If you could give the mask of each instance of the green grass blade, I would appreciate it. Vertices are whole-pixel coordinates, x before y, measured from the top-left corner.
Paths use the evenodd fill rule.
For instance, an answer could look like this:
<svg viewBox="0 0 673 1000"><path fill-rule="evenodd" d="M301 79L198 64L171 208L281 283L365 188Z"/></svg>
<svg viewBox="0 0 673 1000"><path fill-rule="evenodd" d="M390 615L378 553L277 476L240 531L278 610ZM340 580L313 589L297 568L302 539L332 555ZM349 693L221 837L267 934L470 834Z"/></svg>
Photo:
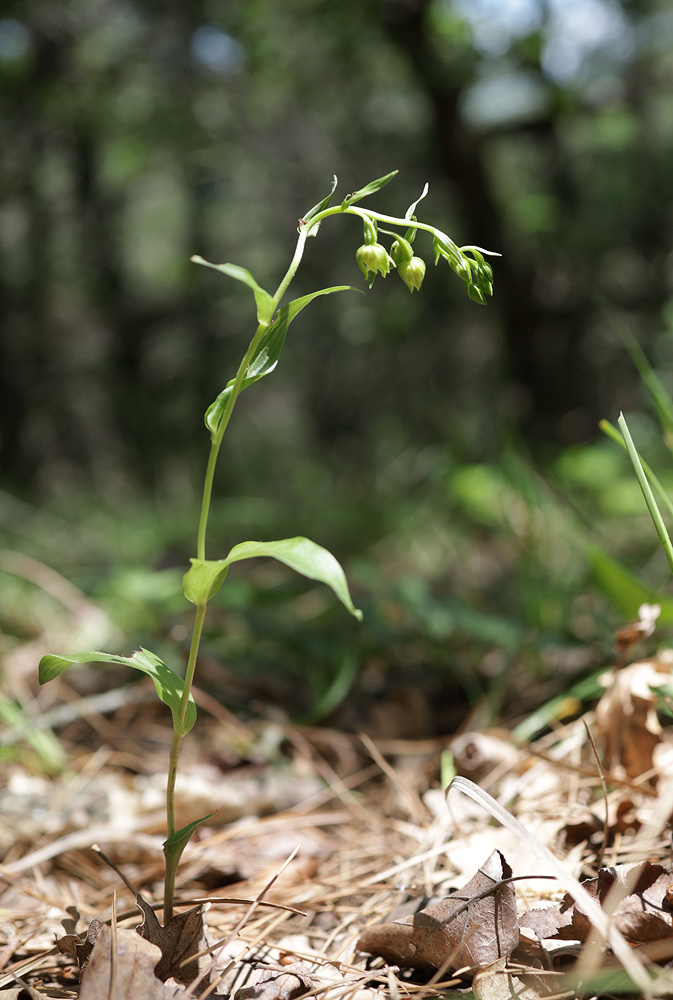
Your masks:
<svg viewBox="0 0 673 1000"><path fill-rule="evenodd" d="M643 468L649 480L659 496L660 499L665 505L673 518L673 502L664 488L656 475L648 464L641 458L640 460ZM604 419L599 422L599 427L607 436L624 450L628 452L624 439L617 428L608 421Z"/></svg>
<svg viewBox="0 0 673 1000"><path fill-rule="evenodd" d="M620 429L648 508L660 541L672 572L673 572L673 547L667 530L653 494L646 474L631 436L624 415L620 414L618 425Z"/></svg>

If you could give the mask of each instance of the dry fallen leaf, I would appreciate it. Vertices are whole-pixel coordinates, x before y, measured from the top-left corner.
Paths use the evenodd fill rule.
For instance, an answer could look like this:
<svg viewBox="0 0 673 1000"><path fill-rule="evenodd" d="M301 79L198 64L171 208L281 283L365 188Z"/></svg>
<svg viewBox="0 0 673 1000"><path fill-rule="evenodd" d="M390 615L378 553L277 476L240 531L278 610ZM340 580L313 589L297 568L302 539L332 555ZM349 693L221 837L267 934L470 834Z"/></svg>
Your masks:
<svg viewBox="0 0 673 1000"><path fill-rule="evenodd" d="M90 960L83 975L79 1000L159 1000L177 1000L185 994L185 988L168 986L156 977L154 968L161 955L159 948L143 938L134 930L117 929L113 948L113 933L105 924L99 932Z"/></svg>
<svg viewBox="0 0 673 1000"><path fill-rule="evenodd" d="M663 683L663 675L671 675L671 660L663 654L648 660L640 661L620 670L609 671L600 681L607 688L596 706L593 733L599 746L604 748L604 765L606 769L617 773L621 772L629 778L635 778L653 768L653 752L662 740L662 729L656 713L657 694L651 689Z"/></svg>
<svg viewBox="0 0 673 1000"><path fill-rule="evenodd" d="M184 964L186 959L196 955L207 947L204 930L203 918L204 906L199 906L180 914L174 915L165 927L161 925L151 907L139 894L136 898L136 903L143 913L144 919L136 931L139 935L159 947L162 955L154 970L158 978L164 982L171 977L182 983L191 983L211 962L207 956L202 959L195 959ZM209 978L205 976L202 981L207 984Z"/></svg>
<svg viewBox="0 0 673 1000"><path fill-rule="evenodd" d="M472 879L459 891L403 919L366 928L359 937L358 950L380 956L391 964L427 970L442 969L449 971L467 966L482 968L510 955L518 944L519 936L514 889L502 880L511 877L512 871L500 851L494 851Z"/></svg>
<svg viewBox="0 0 673 1000"><path fill-rule="evenodd" d="M77 963L81 974L83 973L88 963L91 953L100 930L103 925L98 919L94 918L90 923L85 933L81 935L74 933L67 934L56 940L56 946L62 954L70 955Z"/></svg>
<svg viewBox="0 0 673 1000"><path fill-rule="evenodd" d="M645 861L639 866L619 865L610 869L601 869L596 878L583 883L584 887L599 903L604 904L609 892L617 882L624 886L632 885L632 891L623 898L614 911L614 924L631 944L641 944L652 941L673 938L673 906L667 902L666 894L673 881L673 876L660 865ZM566 895L562 903L555 906L531 911L520 919L521 926L530 928L541 938L556 938L585 941L592 927L590 920L570 896Z"/></svg>

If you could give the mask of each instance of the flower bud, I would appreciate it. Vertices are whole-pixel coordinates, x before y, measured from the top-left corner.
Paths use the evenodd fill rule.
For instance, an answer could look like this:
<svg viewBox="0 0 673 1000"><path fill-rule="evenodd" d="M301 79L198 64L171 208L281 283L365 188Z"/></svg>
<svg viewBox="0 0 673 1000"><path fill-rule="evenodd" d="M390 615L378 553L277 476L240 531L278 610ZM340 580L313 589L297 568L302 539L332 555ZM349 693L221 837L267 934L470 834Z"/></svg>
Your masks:
<svg viewBox="0 0 673 1000"><path fill-rule="evenodd" d="M390 256L382 245L375 243L369 245L365 244L358 249L356 253L356 260L371 288L377 273L381 273L385 277L394 263Z"/></svg>
<svg viewBox="0 0 673 1000"><path fill-rule="evenodd" d="M413 256L413 250L411 245L406 239L399 237L391 246L390 255L395 264L399 267L402 263L410 261Z"/></svg>
<svg viewBox="0 0 673 1000"><path fill-rule="evenodd" d="M467 285L468 296L471 300L479 304L484 305L487 303L483 292L479 286L473 282Z"/></svg>
<svg viewBox="0 0 673 1000"><path fill-rule="evenodd" d="M426 266L423 260L419 257L413 256L411 259L404 261L398 265L398 272L409 289L412 294L414 289L420 290L425 274Z"/></svg>

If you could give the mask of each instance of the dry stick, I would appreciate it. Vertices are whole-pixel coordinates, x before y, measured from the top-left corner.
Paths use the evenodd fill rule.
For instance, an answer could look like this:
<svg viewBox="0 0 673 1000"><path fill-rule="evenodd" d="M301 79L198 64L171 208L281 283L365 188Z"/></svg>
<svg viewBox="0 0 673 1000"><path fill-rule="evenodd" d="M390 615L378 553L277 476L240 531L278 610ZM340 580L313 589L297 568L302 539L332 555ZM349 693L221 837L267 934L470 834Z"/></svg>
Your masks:
<svg viewBox="0 0 673 1000"><path fill-rule="evenodd" d="M609 811L608 790L602 765L595 740L587 721L582 719L586 731L595 760L603 791L605 811L602 842L597 852L596 859L596 863L599 870L602 866L603 857L606 849L609 831Z"/></svg>
<svg viewBox="0 0 673 1000"><path fill-rule="evenodd" d="M645 996L650 996L653 983L645 967L638 957L631 949L623 935L612 924L607 915L581 884L549 850L491 796L467 778L455 777L449 785L446 795L453 789L460 791L484 807L493 817L497 819L542 859L546 862L560 883L585 912L592 924L611 947L629 976Z"/></svg>
<svg viewBox="0 0 673 1000"><path fill-rule="evenodd" d="M97 844L93 844L90 849L101 858L117 875L135 897L139 896L138 892L125 875L111 859L110 860ZM113 893L113 912L116 917L116 889Z"/></svg>

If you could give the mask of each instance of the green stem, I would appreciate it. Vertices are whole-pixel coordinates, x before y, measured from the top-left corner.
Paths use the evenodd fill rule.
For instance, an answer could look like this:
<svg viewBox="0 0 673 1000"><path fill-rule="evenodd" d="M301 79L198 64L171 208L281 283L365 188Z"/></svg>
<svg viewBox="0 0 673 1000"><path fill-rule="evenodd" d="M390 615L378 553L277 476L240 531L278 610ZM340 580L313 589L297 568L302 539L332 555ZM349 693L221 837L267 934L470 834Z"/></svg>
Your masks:
<svg viewBox="0 0 673 1000"><path fill-rule="evenodd" d="M248 368L262 337L268 328L269 323L259 323L248 348L240 364L220 422L212 441L205 476L197 536L197 558L205 560L207 528L211 504L214 476L221 445L242 386ZM197 662L200 643L207 607L207 600L197 604L189 655L179 712L180 730L175 727L169 757L169 767L166 797L167 825L167 839L175 833L175 788L185 720ZM274 312L292 282L302 258L309 229L302 227L291 263L274 296ZM164 889L164 925L169 922L173 914L177 861L170 863L167 856Z"/></svg>
<svg viewBox="0 0 673 1000"><path fill-rule="evenodd" d="M175 834L175 788L181 743L184 736L174 727L173 737L169 757L169 767L166 798L167 822L167 839ZM167 860L166 865L164 884L164 926L172 919L175 890L175 870L170 867Z"/></svg>

